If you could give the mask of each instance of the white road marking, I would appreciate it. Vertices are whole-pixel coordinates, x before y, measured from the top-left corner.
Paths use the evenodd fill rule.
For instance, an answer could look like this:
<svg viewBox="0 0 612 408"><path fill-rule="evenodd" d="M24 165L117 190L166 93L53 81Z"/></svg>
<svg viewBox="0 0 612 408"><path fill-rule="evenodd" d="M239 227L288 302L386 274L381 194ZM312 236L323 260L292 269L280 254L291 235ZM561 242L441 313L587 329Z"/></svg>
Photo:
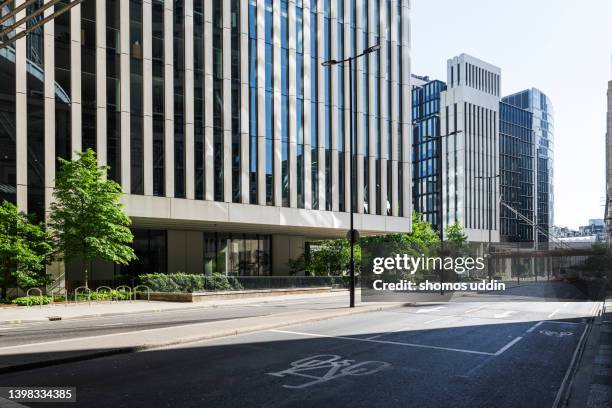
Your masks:
<svg viewBox="0 0 612 408"><path fill-rule="evenodd" d="M436 307L424 309L420 309L415 312L418 314L423 313L427 313L444 309L446 307L442 306L438 306L440 307Z"/></svg>
<svg viewBox="0 0 612 408"><path fill-rule="evenodd" d="M268 374L276 377L295 376L306 378L312 380L298 385L283 385L284 388L296 389L300 389L326 382L334 379L346 376L361 376L373 374L391 366L389 363L382 361L365 361L357 363L353 360L347 359L343 359L338 355L330 354L328 355L316 355L301 359L290 363L290 367L282 371L269 373ZM327 371L322 373L325 368Z"/></svg>
<svg viewBox="0 0 612 408"><path fill-rule="evenodd" d="M272 332L297 335L310 337L329 338L360 342L365 342L403 346L419 348L442 350L472 354L495 356L499 354L473 350L461 349L427 345L392 341L370 339L351 337L320 334L300 332L280 330L269 330Z"/></svg>
<svg viewBox="0 0 612 408"><path fill-rule="evenodd" d="M543 321L542 323L552 324L556 324L573 325L580 325L585 323L574 322L558 321Z"/></svg>
<svg viewBox="0 0 612 408"><path fill-rule="evenodd" d="M500 355L506 351L515 344L523 338L521 335L520 337L518 337L508 343L495 353L494 354L495 356L499 356Z"/></svg>
<svg viewBox="0 0 612 408"><path fill-rule="evenodd" d="M473 309L470 309L464 312L464 314L472 313L483 309L486 308L486 304L485 306L481 306Z"/></svg>
<svg viewBox="0 0 612 408"><path fill-rule="evenodd" d="M423 322L425 323L423 324L428 324L439 321L444 320L449 318L453 318L457 316L444 316L439 318Z"/></svg>
<svg viewBox="0 0 612 408"><path fill-rule="evenodd" d="M514 311L509 310L501 313L494 314L493 317L497 319L502 318L510 317L513 313L514 314L518 312Z"/></svg>
<svg viewBox="0 0 612 408"><path fill-rule="evenodd" d="M526 331L526 333L530 333L532 332L538 327L544 323L545 322L541 321L535 324Z"/></svg>

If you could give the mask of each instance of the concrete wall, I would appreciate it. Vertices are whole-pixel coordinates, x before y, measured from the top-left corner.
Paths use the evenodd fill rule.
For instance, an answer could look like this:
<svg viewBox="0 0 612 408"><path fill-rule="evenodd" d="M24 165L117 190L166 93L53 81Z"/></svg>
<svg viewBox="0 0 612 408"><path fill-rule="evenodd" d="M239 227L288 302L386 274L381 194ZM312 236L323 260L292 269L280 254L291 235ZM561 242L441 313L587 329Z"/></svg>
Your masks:
<svg viewBox="0 0 612 408"><path fill-rule="evenodd" d="M199 231L185 231L169 230L167 238L168 272L171 273L177 272L200 273L204 273L203 258L203 234Z"/></svg>
<svg viewBox="0 0 612 408"><path fill-rule="evenodd" d="M275 235L272 238L272 275L289 275L289 270L288 261L291 259L296 259L304 253L305 240L303 236Z"/></svg>

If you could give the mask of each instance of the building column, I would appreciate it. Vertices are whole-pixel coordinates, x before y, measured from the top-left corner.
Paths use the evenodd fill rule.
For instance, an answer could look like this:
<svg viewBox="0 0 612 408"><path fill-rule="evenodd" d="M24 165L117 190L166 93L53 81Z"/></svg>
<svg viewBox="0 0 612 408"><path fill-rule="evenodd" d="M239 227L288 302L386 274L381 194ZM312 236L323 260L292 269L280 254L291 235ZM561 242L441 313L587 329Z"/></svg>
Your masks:
<svg viewBox="0 0 612 408"><path fill-rule="evenodd" d="M410 188L412 179L411 162L412 139L411 100L410 75L411 70L410 63L410 37L409 0L401 0L401 16L402 22L401 43L401 51L402 67L400 87L401 87L401 97L404 102L402 106L403 110L401 114L402 122L403 151L402 153L403 179L399 182L403 182L403 211L404 217L411 219L412 204L411 199L412 193Z"/></svg>
<svg viewBox="0 0 612 408"><path fill-rule="evenodd" d="M214 162L213 147L214 143L213 136L213 107L214 103L213 96L213 55L212 40L213 26L212 22L213 12L213 1L204 1L204 36L203 40L204 46L204 145L204 154L205 200L214 201Z"/></svg>
<svg viewBox="0 0 612 408"><path fill-rule="evenodd" d="M99 166L106 166L108 162L107 157L107 142L108 138L107 121L107 93L106 50L106 1L96 1L96 29L96 122L96 153ZM121 95L123 92L123 78L120 76L121 86ZM121 108L123 111L123 95L121 96ZM122 69L123 67L123 61L121 58L120 63ZM124 46L122 38L120 47ZM123 122L121 129L123 134ZM129 97L129 86L128 88L128 99Z"/></svg>
<svg viewBox="0 0 612 408"><path fill-rule="evenodd" d="M153 129L152 106L152 7L151 0L144 0L143 3L143 135L144 195L149 196L153 195Z"/></svg>
<svg viewBox="0 0 612 408"><path fill-rule="evenodd" d="M165 76L164 74L165 95L164 99L165 103L165 151L164 155L165 163L165 197L174 197L174 113L174 69L173 65L174 53L174 48L173 43L174 39L173 30L173 1L166 1L164 8L164 60Z"/></svg>
<svg viewBox="0 0 612 408"><path fill-rule="evenodd" d="M241 181L241 202L247 205L250 201L250 152L249 148L250 136L250 106L249 83L249 2L245 1L240 1L240 43L241 65L240 73L241 101L240 117L241 149L241 169L240 173Z"/></svg>
<svg viewBox="0 0 612 408"><path fill-rule="evenodd" d="M323 79L323 69L329 69L321 65L324 60L324 47L320 40L318 46L317 66L318 70L318 98L317 102L318 108L318 153L318 178L319 200L319 210L326 210L326 181L325 172L327 164L325 154L326 143L325 136L326 129L325 126L325 100L324 96L327 91ZM317 23L318 35L323 32L324 22L324 0L318 0L317 7Z"/></svg>
<svg viewBox="0 0 612 408"><path fill-rule="evenodd" d="M258 110L257 133L257 153L258 157L257 164L257 204L266 206L266 122L264 115L266 104L265 95L266 97L265 82L265 66L266 60L265 55L266 51L265 36L265 0L257 0L257 76L258 80L257 85Z"/></svg>
<svg viewBox="0 0 612 408"><path fill-rule="evenodd" d="M71 24L70 30L71 40L71 151L72 158L77 158L76 152L82 151L82 129L81 78L81 5L77 5L70 10Z"/></svg>
<svg viewBox="0 0 612 408"><path fill-rule="evenodd" d="M327 70L331 79L330 112L331 121L330 125L331 139L329 149L331 153L331 177L332 211L339 211L339 164L338 155L339 131L338 127L341 125L338 104L340 85L338 82L338 71L342 69L342 65L335 65L330 67L324 67L323 69ZM329 58L335 58L338 54L338 14L337 1L330 1L330 16L329 20L331 25L329 32L331 45Z"/></svg>
<svg viewBox="0 0 612 408"><path fill-rule="evenodd" d="M224 178L223 184L224 188L224 202L232 202L233 198L233 185L232 163L233 159L232 144L232 109L231 56L232 49L231 38L231 0L223 0L223 8L223 67L223 115L224 137L224 150L223 154Z"/></svg>
<svg viewBox="0 0 612 408"><path fill-rule="evenodd" d="M391 119L392 135L391 147L392 147L391 155L392 165L392 189L391 198L392 216L397 217L399 214L399 168L398 164L401 156L398 155L399 145L399 139L398 137L400 128L398 119L400 114L399 110L400 94L397 90L400 86L399 57L397 50L398 39L400 34L397 29L399 16L397 12L397 0L392 0L391 19L391 50L387 50L391 53L391 66L390 68L393 91L391 101L392 105L391 109L392 115Z"/></svg>
<svg viewBox="0 0 612 408"><path fill-rule="evenodd" d="M185 0L184 8L185 12L185 26L184 40L185 76L184 85L185 133L185 195L186 199L195 199L195 166L194 131L194 55L193 33L194 31L193 22L193 0Z"/></svg>
<svg viewBox="0 0 612 408"><path fill-rule="evenodd" d="M274 153L273 178L274 200L275 206L282 206L282 143L281 139L282 125L281 114L282 116L281 102L282 104L281 89L281 18L280 1L273 1L273 53L274 57L273 74L273 89L274 109L273 113L274 133Z"/></svg>
<svg viewBox="0 0 612 408"><path fill-rule="evenodd" d="M365 174L364 169L364 154L366 141L364 137L364 92L367 85L361 81L365 64L365 58L359 58L356 62L355 67L354 80L357 84L356 104L354 107L357 113L357 120L355 132L356 136L355 151L356 170L355 181L355 201L356 207L354 212L359 213L364 213L364 191L363 187L365 182L364 178ZM355 53L362 51L358 40L363 38L363 28L362 24L365 11L362 2L359 2L355 5L356 9L356 19L357 40L355 44L356 49Z"/></svg>
<svg viewBox="0 0 612 408"><path fill-rule="evenodd" d="M55 164L56 160L55 147L55 69L55 56L54 47L55 23L52 21L44 25L43 32L44 30L44 141L45 173L44 177L45 205L45 209L47 213L53 200L53 193L55 174ZM44 12L44 18L49 16L54 12L54 8L51 7ZM45 4L49 2L53 0L45 0Z"/></svg>
<svg viewBox="0 0 612 408"><path fill-rule="evenodd" d="M124 193L131 193L131 104L130 57L130 12L129 1L122 1L120 4L120 51L121 49L120 59L121 114L120 115L121 133L120 137L121 161L120 165L121 183Z"/></svg>
<svg viewBox="0 0 612 408"><path fill-rule="evenodd" d="M295 0L288 0L288 19L287 23L288 33L288 51L289 55L288 64L288 124L288 132L289 154L288 158L289 168L288 167L289 181L290 208L297 208L297 139L297 119L296 106L297 100L296 77L296 42L297 38L296 19L296 9Z"/></svg>
<svg viewBox="0 0 612 408"><path fill-rule="evenodd" d="M311 151L311 114L311 58L311 52L310 23L310 3L307 1L303 1L303 48L304 62L303 66L304 72L303 84L304 88L304 120L303 120L304 134L304 209L312 209L312 172L311 168L312 164Z"/></svg>
<svg viewBox="0 0 612 408"><path fill-rule="evenodd" d="M27 57L26 52L27 40L27 36L25 36L15 42L15 63L16 117L15 119L16 135L16 203L19 211L27 212L28 208L27 193L28 184L27 126ZM26 16L26 10L24 9L17 13L15 17L16 21L20 20ZM21 32L26 29L26 24L17 27L17 32ZM25 0L15 0L15 7L22 5Z"/></svg>

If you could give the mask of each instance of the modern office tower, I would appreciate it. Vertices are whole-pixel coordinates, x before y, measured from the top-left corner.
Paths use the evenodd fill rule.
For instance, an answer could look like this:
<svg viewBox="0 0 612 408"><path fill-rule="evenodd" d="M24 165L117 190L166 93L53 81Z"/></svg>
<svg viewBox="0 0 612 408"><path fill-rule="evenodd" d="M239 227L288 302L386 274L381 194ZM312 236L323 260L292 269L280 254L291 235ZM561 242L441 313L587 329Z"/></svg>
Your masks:
<svg viewBox="0 0 612 408"><path fill-rule="evenodd" d="M532 129L532 112L500 101L499 158L500 182L500 231L501 241L512 242L533 242L534 232L533 222L534 218L535 198L534 194L535 168L535 156L534 133Z"/></svg>
<svg viewBox="0 0 612 408"><path fill-rule="evenodd" d="M442 192L443 225L448 225L458 221L464 228L470 242L499 242L499 135L500 68L492 65L466 54L462 54L447 61L447 89L441 93L440 134L442 141L442 169L444 174Z"/></svg>
<svg viewBox="0 0 612 408"><path fill-rule="evenodd" d="M412 196L414 209L422 215L431 224L433 228L439 231L442 217L441 198L442 200L441 188L442 176L440 170L440 153L442 140L440 136L440 93L446 89L446 84L438 80L430 80L426 77L412 75L412 109L413 131L412 158L413 189Z"/></svg>
<svg viewBox="0 0 612 408"><path fill-rule="evenodd" d="M607 186L606 193L606 210L605 217L608 228L608 241L612 243L612 79L608 81L607 98L607 123L606 146L606 182Z"/></svg>
<svg viewBox="0 0 612 408"><path fill-rule="evenodd" d="M531 88L502 98L503 102L530 111L533 116L533 122L534 142L536 146L536 217L538 228L546 234L540 232L536 238L538 242L548 242L548 236L546 235L553 224L554 216L553 160L554 144L553 107L549 98L542 92L535 88Z"/></svg>
<svg viewBox="0 0 612 408"><path fill-rule="evenodd" d="M101 164L110 165L109 177L121 183L127 213L132 217L138 261L116 273L134 275L145 272L218 272L241 275L286 274L288 260L299 257L310 239L345 236L349 227L350 103L349 66L322 67L322 61L350 57L377 43L381 49L356 63L356 110L358 114L355 151L355 227L363 234L408 232L411 224L411 145L409 0L84 0L81 4L0 51L0 198L16 202L19 208L43 218L50 204L58 157L69 158L82 149L94 148ZM38 0L3 23L4 27L32 13L45 2ZM95 266L91 280L112 278L112 265ZM25 1L2 2L1 16ZM66 277L75 277L69 265ZM38 17L52 13L52 6Z"/></svg>

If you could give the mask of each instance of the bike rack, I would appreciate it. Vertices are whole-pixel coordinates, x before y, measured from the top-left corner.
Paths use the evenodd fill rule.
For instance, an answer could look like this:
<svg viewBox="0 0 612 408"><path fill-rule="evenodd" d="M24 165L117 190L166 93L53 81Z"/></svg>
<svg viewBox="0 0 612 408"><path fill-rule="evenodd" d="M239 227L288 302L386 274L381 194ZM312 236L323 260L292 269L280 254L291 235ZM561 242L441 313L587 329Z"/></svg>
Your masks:
<svg viewBox="0 0 612 408"><path fill-rule="evenodd" d="M50 294L51 296L51 303L55 305L54 294L56 291L61 297L62 293L62 289L60 288L54 288L56 289L52 289ZM68 293L67 289L64 288L64 295L65 299L64 306L67 306L68 304Z"/></svg>
<svg viewBox="0 0 612 408"><path fill-rule="evenodd" d="M99 296L100 292L99 294L100 289L107 290L109 294L109 298L112 303L113 299L112 288L111 288L107 286L101 286L96 289L96 302L98 302L100 301Z"/></svg>
<svg viewBox="0 0 612 408"><path fill-rule="evenodd" d="M122 290L123 290L128 293L128 302L131 302L132 298L132 290L129 286L125 285L117 286L115 290L117 294L117 301L119 301L119 291Z"/></svg>
<svg viewBox="0 0 612 408"><path fill-rule="evenodd" d="M137 288L146 288L147 292L147 301L150 302L150 289L148 286L142 285L138 285L133 288L133 296L135 301L136 299Z"/></svg>
<svg viewBox="0 0 612 408"><path fill-rule="evenodd" d="M38 291L39 295L40 305L39 305L42 309L43 304L42 295L42 290L38 288L31 288L27 290L26 295L29 300L30 296L31 297L30 293L33 289L34 290ZM28 308L30 305L30 301L28 300Z"/></svg>
<svg viewBox="0 0 612 408"><path fill-rule="evenodd" d="M88 297L88 303L90 306L91 302L91 289L85 286L79 286L81 287L77 287L74 292L75 294L75 304L78 304L78 294L80 289L83 289L87 291Z"/></svg>

